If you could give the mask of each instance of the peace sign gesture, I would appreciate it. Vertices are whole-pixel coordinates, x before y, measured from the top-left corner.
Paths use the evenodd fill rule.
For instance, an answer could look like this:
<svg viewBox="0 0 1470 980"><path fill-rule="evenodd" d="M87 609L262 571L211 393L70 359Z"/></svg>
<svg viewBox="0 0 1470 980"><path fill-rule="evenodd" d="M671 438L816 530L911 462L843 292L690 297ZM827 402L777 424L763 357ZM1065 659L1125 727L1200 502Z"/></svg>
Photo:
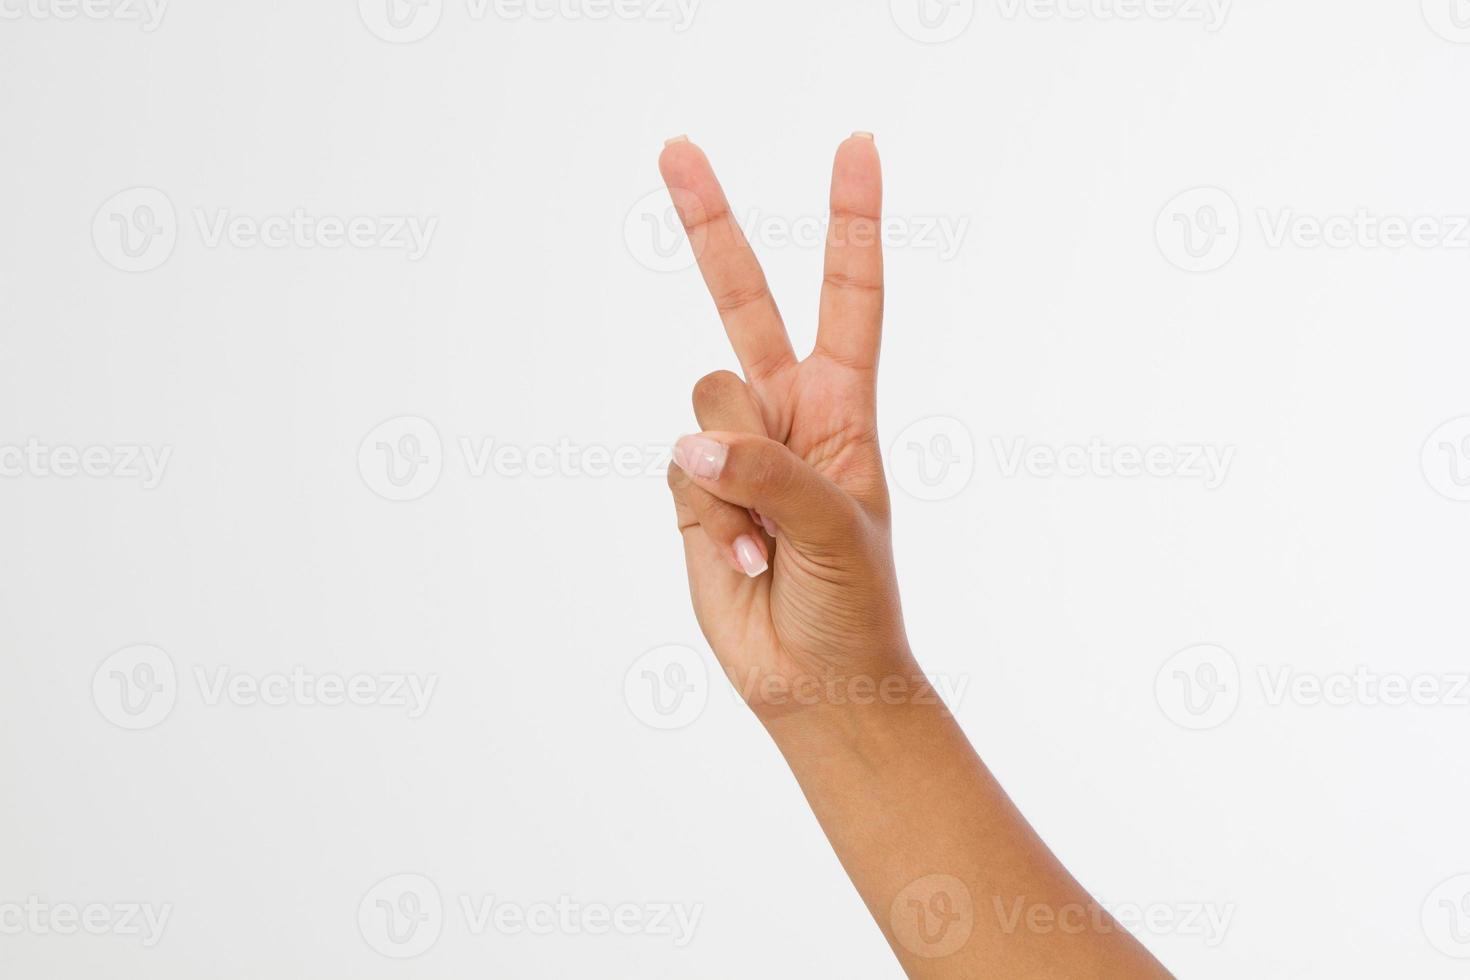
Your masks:
<svg viewBox="0 0 1470 980"><path fill-rule="evenodd" d="M831 203L816 348L798 361L764 274L703 151L683 138L669 142L660 159L661 171L746 379L721 371L699 380L693 402L702 433L679 440L670 474L696 613L712 647L740 691L758 712L827 702L835 695L825 688L860 676L875 680L909 668L889 544L889 505L876 426L876 378L883 313L880 162L874 139L857 133L839 146L833 167Z"/></svg>

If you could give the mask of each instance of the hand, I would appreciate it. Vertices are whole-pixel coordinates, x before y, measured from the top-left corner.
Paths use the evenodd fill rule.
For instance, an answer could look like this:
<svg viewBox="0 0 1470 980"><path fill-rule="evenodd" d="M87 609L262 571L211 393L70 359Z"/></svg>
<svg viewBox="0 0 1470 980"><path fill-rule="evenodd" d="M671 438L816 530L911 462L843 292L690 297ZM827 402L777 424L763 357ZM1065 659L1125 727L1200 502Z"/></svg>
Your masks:
<svg viewBox="0 0 1470 980"><path fill-rule="evenodd" d="M919 681L903 631L890 544L890 510L876 423L876 377L883 310L880 162L873 138L858 133L838 148L833 170L829 229L815 350L798 362L760 267L703 152L685 139L669 142L659 165L748 384L728 371L701 378L694 390L694 409L703 432L680 440L669 472L696 614L707 639L732 681L758 714L777 715L805 706L873 696L876 685L911 686Z"/></svg>

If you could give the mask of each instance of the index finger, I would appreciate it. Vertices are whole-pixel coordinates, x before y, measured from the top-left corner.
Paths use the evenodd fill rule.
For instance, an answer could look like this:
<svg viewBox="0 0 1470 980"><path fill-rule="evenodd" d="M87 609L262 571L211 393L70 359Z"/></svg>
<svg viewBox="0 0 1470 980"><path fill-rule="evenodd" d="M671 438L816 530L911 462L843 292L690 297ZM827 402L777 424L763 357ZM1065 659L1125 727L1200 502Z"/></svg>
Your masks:
<svg viewBox="0 0 1470 980"><path fill-rule="evenodd" d="M736 219L704 152L683 137L669 142L660 158L659 167L694 251L698 264L747 379L754 383L795 361L794 353L780 315L760 265Z"/></svg>

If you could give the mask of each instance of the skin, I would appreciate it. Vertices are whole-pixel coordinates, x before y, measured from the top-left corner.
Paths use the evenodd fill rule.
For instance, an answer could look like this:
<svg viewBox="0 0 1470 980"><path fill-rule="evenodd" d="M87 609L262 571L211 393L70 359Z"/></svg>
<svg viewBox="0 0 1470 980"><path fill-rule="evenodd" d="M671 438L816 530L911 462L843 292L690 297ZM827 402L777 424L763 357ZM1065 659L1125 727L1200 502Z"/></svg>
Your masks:
<svg viewBox="0 0 1470 980"><path fill-rule="evenodd" d="M693 402L701 433L681 439L669 474L696 615L716 657L784 756L846 871L910 978L1151 978L1171 975L1070 876L1009 800L921 673L905 636L891 547L890 506L876 424L876 381L883 312L883 262L879 231L882 197L879 154L872 137L857 133L839 146L833 167L830 222L815 350L798 360L761 269L702 150L682 137L666 146L659 165L745 377L718 371L695 384Z"/></svg>

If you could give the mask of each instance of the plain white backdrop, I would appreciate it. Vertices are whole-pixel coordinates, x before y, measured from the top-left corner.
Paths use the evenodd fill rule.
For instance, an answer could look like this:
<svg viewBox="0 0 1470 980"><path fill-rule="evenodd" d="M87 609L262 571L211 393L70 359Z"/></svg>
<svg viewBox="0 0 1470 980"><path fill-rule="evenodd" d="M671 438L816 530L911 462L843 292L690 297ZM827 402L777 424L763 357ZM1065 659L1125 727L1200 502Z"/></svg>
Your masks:
<svg viewBox="0 0 1470 980"><path fill-rule="evenodd" d="M194 2L0 0L0 555L0 974L9 977L896 977L897 968L768 740L719 678L691 614L662 460L693 421L687 396L701 374L735 364L703 286L671 231L655 163L664 138L687 132L706 149L759 250L799 350L812 342L831 152L852 129L874 130L886 166L889 294L880 408L895 494L896 545L910 638L986 759L1064 862L1181 977L1460 977L1470 957L1467 587L1470 583L1470 333L1467 328L1470 11L1461 0L1405 2L886 0L808 4L759 0Z"/></svg>

